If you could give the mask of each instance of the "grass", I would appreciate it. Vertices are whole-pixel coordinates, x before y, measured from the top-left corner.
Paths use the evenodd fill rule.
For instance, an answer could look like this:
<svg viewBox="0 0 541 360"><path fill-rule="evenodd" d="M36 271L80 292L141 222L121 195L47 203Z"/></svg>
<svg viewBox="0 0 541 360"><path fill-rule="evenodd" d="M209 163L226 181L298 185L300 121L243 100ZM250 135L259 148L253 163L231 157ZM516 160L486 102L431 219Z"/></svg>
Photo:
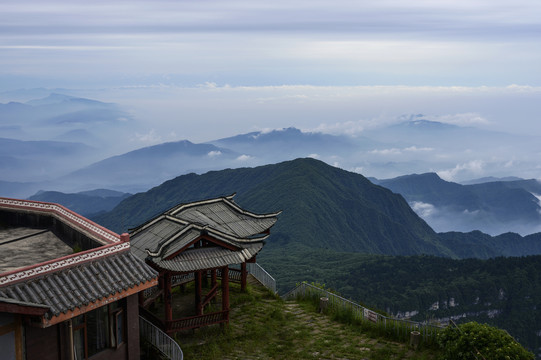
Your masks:
<svg viewBox="0 0 541 360"><path fill-rule="evenodd" d="M180 344L186 359L375 359L435 359L438 354L436 349L423 349L415 351L405 344L388 340L370 333L355 324L349 324L333 320L332 316L318 313L315 306L309 302L285 302L262 287L252 283L247 292L241 293L239 285L231 284L231 304L230 325L223 328L217 325L177 334L176 339Z"/></svg>

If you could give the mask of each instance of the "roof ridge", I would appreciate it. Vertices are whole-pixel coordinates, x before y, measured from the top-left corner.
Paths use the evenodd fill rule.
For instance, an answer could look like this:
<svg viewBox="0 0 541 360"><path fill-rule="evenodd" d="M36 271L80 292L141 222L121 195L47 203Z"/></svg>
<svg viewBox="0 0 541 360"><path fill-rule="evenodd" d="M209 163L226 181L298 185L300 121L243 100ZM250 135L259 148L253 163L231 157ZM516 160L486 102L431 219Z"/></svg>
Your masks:
<svg viewBox="0 0 541 360"><path fill-rule="evenodd" d="M223 197L214 198L188 203L181 204L173 208L166 212L168 214L173 215L173 216L186 209L202 205L210 204L218 202L224 202L235 210L240 213L254 218L261 219L275 217L282 213L282 210L273 213L261 214L257 214L247 210L243 209L233 201L233 197L237 194L233 193L232 195Z"/></svg>

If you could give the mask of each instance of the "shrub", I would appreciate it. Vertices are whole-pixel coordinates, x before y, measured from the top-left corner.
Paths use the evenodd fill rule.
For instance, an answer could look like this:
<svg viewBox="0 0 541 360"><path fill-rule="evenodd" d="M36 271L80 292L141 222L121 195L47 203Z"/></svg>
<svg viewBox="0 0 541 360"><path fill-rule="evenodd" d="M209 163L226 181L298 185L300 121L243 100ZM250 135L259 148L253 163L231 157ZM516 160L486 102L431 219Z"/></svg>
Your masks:
<svg viewBox="0 0 541 360"><path fill-rule="evenodd" d="M500 329L484 324L479 324L475 322L470 322L454 327L448 327L438 335L438 342L443 351L442 359L449 360L483 359L500 360L522 360L524 359L533 360L535 356L524 348L518 343L506 332Z"/></svg>

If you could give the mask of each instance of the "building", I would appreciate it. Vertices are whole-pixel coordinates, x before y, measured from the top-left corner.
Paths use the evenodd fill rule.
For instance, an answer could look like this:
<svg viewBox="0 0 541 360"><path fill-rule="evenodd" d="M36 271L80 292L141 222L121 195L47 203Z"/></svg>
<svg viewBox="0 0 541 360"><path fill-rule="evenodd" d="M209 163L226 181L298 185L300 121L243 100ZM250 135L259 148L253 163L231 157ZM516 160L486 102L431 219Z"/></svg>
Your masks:
<svg viewBox="0 0 541 360"><path fill-rule="evenodd" d="M229 323L229 279L237 279L241 284L241 291L246 289L247 263L255 263L257 254L261 251L280 212L265 214L256 214L241 208L233 201L233 195L177 205L134 229L130 233L133 254L159 272L159 285L141 296L140 305L146 306L159 296L163 298L164 308L163 317L154 317L148 312L144 313L169 334L184 330L215 324ZM187 316L174 316L172 307L173 297L172 287L194 281L195 297L193 312ZM218 294L221 299L221 309L205 311L205 308L218 298ZM203 291L202 283L210 281L207 291Z"/></svg>
<svg viewBox="0 0 541 360"><path fill-rule="evenodd" d="M140 359L139 332L139 293L156 285L158 273L130 252L129 234L118 235L59 205L32 201L0 198L0 358L12 360L85 359L101 360L110 359Z"/></svg>

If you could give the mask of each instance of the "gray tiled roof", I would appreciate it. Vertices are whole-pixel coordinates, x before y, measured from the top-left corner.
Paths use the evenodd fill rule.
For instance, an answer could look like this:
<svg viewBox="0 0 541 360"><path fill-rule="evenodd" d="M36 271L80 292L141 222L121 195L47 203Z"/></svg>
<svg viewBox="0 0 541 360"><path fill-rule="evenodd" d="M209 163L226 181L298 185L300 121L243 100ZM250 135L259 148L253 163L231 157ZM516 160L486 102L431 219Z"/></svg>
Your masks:
<svg viewBox="0 0 541 360"><path fill-rule="evenodd" d="M161 268L179 272L185 272L212 268L241 263L255 256L263 246L263 240L268 237L270 228L276 223L279 212L270 214L255 214L241 208L232 201L232 196L200 201L176 206L133 230L131 234L131 252L141 259L146 259ZM188 248L194 241L202 237L215 239L218 246L208 248L192 249ZM166 259L184 250L172 259Z"/></svg>
<svg viewBox="0 0 541 360"><path fill-rule="evenodd" d="M130 245L132 253L141 259L145 259L148 255L146 249L153 251L159 250L160 244L164 243L168 240L175 240L174 246L170 247L170 251L175 251L181 248L186 244L194 240L200 236L200 231L182 232L188 225L178 223L164 216L151 226L130 239Z"/></svg>
<svg viewBox="0 0 541 360"><path fill-rule="evenodd" d="M231 201L225 200L221 202L204 203L200 205L186 208L179 211L172 210L170 214L177 218L191 223L204 224L216 230L236 237L243 238L249 237L263 232L273 226L277 219L275 215L271 217L267 216L263 217L256 217L246 212L239 212L236 207L231 206Z"/></svg>
<svg viewBox="0 0 541 360"><path fill-rule="evenodd" d="M129 289L156 278L157 273L128 251L124 251L75 266L62 269L39 277L5 286L0 288L0 298L7 298L22 302L45 305L50 308L48 314L49 318L86 305L90 303Z"/></svg>
<svg viewBox="0 0 541 360"><path fill-rule="evenodd" d="M217 268L232 264L237 264L242 263L256 255L263 247L264 243L258 243L254 244L246 244L243 250L234 251L219 247L206 247L186 250L171 260L154 259L154 263L159 267L177 272L184 272Z"/></svg>

